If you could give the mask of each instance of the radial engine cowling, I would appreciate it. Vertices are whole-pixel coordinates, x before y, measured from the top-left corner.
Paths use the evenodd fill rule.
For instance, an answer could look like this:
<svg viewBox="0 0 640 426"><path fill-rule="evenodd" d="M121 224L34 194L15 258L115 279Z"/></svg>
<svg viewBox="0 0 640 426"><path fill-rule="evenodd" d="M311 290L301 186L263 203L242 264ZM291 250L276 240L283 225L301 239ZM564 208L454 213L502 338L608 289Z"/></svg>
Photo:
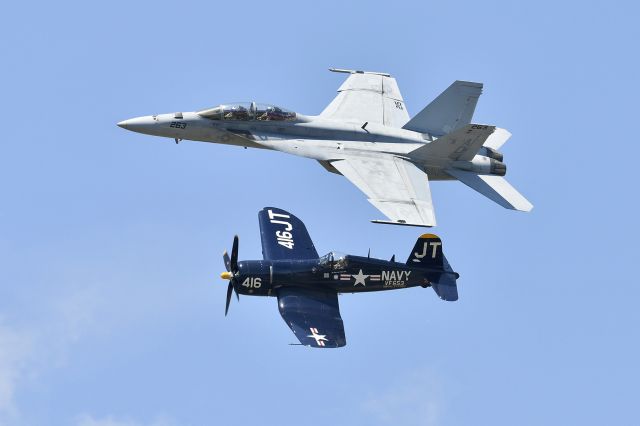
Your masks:
<svg viewBox="0 0 640 426"><path fill-rule="evenodd" d="M239 294L250 295L269 295L271 287L270 270L270 262L266 261L252 260L247 261L242 261L238 263L238 272L235 278L237 283L236 290Z"/></svg>

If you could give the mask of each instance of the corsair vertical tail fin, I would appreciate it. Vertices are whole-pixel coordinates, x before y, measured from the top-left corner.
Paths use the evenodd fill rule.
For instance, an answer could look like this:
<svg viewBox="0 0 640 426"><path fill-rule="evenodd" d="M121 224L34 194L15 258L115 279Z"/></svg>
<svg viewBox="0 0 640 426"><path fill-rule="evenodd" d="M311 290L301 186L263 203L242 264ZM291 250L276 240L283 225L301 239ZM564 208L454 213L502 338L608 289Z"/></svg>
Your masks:
<svg viewBox="0 0 640 426"><path fill-rule="evenodd" d="M458 299L458 295L456 281L459 276L451 267L443 253L442 242L439 237L433 234L423 234L418 239L406 263L412 266L420 266L425 268L424 277L426 283L430 285L441 299L449 301L454 301Z"/></svg>
<svg viewBox="0 0 640 426"><path fill-rule="evenodd" d="M410 255L407 261L407 264L413 266L422 266L426 268L435 269L439 270L443 268L443 260L442 241L437 235L431 234L423 234L418 238Z"/></svg>

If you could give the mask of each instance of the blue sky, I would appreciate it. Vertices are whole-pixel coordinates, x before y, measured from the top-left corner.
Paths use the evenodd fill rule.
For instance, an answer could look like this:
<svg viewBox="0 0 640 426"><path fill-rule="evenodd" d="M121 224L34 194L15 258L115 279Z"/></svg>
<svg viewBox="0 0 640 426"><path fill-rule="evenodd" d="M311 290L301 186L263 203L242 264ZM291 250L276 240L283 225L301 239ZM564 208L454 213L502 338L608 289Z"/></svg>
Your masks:
<svg viewBox="0 0 640 426"><path fill-rule="evenodd" d="M639 87L637 6L632 2L324 2L316 7L302 2L159 2L7 3L0 28L3 135L0 177L0 425L157 426L224 424L392 425L539 424L630 425L639 423L638 281L633 272L638 257L636 124ZM199 143L180 143L131 133L114 126L121 119L147 114L198 109L224 102L250 100L274 103L307 114L317 114L333 97L344 76L326 72L328 66L391 72L398 80L410 113L415 114L456 78L485 83L474 121L508 128L514 135L504 148L509 180L536 205L530 215L505 210L458 183L434 183L432 190L446 255L461 276L459 302L442 303L429 288L340 297L349 346L340 350L314 350L288 345L295 339L278 314L275 299L244 297L223 317L226 284L217 277L222 268L221 253L239 233L241 259L260 258L257 211L269 204L289 209L304 220L321 253L333 249L382 257L407 256L420 230L369 224L380 215L353 186L311 161L281 154Z"/></svg>

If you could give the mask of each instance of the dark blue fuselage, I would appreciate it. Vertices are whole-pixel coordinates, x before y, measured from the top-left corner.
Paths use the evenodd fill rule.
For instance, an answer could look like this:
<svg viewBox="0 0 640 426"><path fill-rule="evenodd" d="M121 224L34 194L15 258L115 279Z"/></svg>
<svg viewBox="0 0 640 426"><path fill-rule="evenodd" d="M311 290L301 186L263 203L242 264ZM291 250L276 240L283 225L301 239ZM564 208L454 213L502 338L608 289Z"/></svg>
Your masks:
<svg viewBox="0 0 640 426"><path fill-rule="evenodd" d="M276 296L275 290L284 287L308 287L316 289L326 288L342 293L351 293L388 290L419 286L427 287L443 272L417 266L413 267L403 263L350 255L337 259L326 256L319 259L297 260L252 260L239 262L239 274L236 279L238 293L250 295Z"/></svg>

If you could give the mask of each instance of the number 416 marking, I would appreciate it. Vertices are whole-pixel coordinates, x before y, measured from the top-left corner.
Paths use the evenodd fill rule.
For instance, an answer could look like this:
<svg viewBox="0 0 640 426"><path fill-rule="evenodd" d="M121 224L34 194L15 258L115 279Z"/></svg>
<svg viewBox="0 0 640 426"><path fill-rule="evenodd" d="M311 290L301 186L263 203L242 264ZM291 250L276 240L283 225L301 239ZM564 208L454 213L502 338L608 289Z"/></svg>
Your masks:
<svg viewBox="0 0 640 426"><path fill-rule="evenodd" d="M247 277L242 284L242 286L250 288L260 288L261 286L261 278L256 277L256 278L251 277Z"/></svg>

